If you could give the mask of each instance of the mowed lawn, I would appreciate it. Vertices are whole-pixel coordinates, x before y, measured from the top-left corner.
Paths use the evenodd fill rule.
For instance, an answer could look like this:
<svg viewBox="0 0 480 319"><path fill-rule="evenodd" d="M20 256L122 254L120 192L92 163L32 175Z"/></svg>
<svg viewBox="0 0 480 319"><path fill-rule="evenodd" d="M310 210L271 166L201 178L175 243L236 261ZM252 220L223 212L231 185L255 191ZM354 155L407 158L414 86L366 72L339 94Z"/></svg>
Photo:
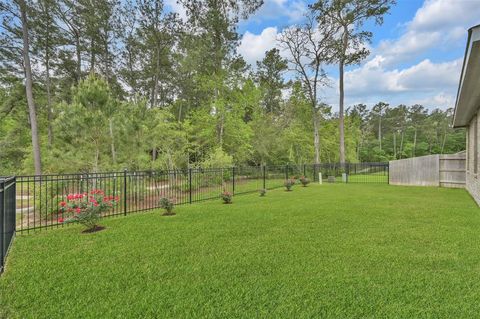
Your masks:
<svg viewBox="0 0 480 319"><path fill-rule="evenodd" d="M6 271L0 278L0 317L15 318L315 318L323 317L342 318L388 317L398 318L472 318L480 315L480 210L464 190L353 184L325 184L306 187L296 186L291 193L280 190L270 191L264 199L256 194L236 196L232 205L224 205L215 200L176 208L177 216L165 217L158 211L102 220L106 230L92 234L81 234L78 226L18 236L9 257Z"/></svg>

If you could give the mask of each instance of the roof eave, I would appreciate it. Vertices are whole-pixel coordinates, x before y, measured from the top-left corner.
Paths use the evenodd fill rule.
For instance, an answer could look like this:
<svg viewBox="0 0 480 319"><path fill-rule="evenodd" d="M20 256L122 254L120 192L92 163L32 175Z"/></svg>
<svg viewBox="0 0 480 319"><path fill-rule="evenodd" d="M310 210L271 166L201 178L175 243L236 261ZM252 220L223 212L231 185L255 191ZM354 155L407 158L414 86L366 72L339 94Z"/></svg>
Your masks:
<svg viewBox="0 0 480 319"><path fill-rule="evenodd" d="M479 41L480 37L480 24L473 27L469 28L467 41L464 58L462 66L456 100L453 121L453 125L455 128L464 127L468 126L468 122L464 119L459 119L458 114L460 99L465 78L467 65L470 60L470 55L472 51L473 43Z"/></svg>

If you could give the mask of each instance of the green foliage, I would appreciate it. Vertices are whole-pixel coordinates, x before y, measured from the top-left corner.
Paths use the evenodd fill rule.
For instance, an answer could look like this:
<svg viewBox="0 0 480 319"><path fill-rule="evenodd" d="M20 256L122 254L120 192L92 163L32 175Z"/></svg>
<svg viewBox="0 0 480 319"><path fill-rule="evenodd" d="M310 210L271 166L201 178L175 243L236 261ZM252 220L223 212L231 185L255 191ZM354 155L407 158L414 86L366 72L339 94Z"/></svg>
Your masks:
<svg viewBox="0 0 480 319"><path fill-rule="evenodd" d="M165 210L165 211L163 215L169 216L167 215L175 215L175 213L173 211L174 205L173 201L168 198L164 197L160 199L159 204L160 207Z"/></svg>
<svg viewBox="0 0 480 319"><path fill-rule="evenodd" d="M284 185L287 191L291 191L293 187L295 184L295 179L291 178L293 179L289 179L284 181Z"/></svg>
<svg viewBox="0 0 480 319"><path fill-rule="evenodd" d="M300 183L304 186L302 187L306 187L310 182L310 181L307 177L303 176L302 175L299 179Z"/></svg>
<svg viewBox="0 0 480 319"><path fill-rule="evenodd" d="M118 202L119 198L111 195L107 196L102 190L93 190L88 193L69 194L64 201L60 202L58 208L62 213L62 217L57 220L61 223L78 223L82 225L86 228L86 231L94 231L97 227L102 215L112 209L114 205Z"/></svg>
<svg viewBox="0 0 480 319"><path fill-rule="evenodd" d="M233 157L227 154L219 147L218 147L214 149L214 150L202 163L201 167L214 168L227 168L232 166L233 164Z"/></svg>
<svg viewBox="0 0 480 319"><path fill-rule="evenodd" d="M222 1L188 0L180 1L187 15L183 22L160 1L43 1L27 2L31 45L31 60L35 61L33 91L36 107L43 173L90 172L132 170L160 170L193 167L230 167L234 165L293 164L312 163L315 158L315 149L319 151L320 162L339 162L339 115L316 97L312 103L312 87L306 84L314 73L308 72L307 77L286 82L284 73L288 65L277 48L267 51L254 72L236 52L239 36L237 29L239 21L254 13L263 3L259 0ZM381 102L371 109L364 105L352 105L345 114L345 146L346 162L381 161L438 153L454 153L465 149L465 130L452 128L452 110L427 110L420 105L394 107ZM6 1L2 18L5 32L0 33L3 60L0 66L0 175L30 174L34 171L31 130L25 92L20 29L16 2ZM319 0L314 2L312 8L319 23L327 22L333 12L343 11L342 21L352 28L346 52L336 40L337 58L344 58L344 64L357 63L365 54L363 43L372 37L363 21L370 19L378 23L393 1L362 0L358 1ZM196 187L221 185L233 177L228 169L219 174L204 176L194 183ZM314 117L318 125L319 145L314 147ZM314 70L314 65L306 64L307 69ZM320 71L319 80L325 75Z"/></svg>
<svg viewBox="0 0 480 319"><path fill-rule="evenodd" d="M224 204L231 204L233 200L233 194L227 191L225 191L221 193L221 198Z"/></svg>

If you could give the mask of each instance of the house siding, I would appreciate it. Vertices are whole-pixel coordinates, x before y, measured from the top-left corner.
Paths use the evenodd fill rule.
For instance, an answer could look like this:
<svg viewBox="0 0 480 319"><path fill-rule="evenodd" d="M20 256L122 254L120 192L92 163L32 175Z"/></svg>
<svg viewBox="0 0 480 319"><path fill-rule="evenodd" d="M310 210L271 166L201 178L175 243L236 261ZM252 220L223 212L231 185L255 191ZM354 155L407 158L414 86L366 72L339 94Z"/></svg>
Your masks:
<svg viewBox="0 0 480 319"><path fill-rule="evenodd" d="M466 182L466 187L468 191L477 203L480 206L480 179L479 181L480 157L478 143L480 140L480 117L477 113L471 120L467 129L467 159Z"/></svg>

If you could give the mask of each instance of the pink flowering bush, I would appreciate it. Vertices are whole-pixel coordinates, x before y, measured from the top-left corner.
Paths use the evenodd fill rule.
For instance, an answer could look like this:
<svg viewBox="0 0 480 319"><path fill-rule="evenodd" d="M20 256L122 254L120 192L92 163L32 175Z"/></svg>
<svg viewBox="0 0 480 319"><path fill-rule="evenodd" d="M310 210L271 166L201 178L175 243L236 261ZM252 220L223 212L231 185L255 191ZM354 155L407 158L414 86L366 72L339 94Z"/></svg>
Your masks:
<svg viewBox="0 0 480 319"><path fill-rule="evenodd" d="M77 222L85 226L87 231L94 231L98 226L98 222L103 214L113 208L119 200L119 196L106 196L103 190L93 190L88 193L69 194L66 199L66 201L59 202L59 213L61 213L63 217L58 219L58 223L66 223Z"/></svg>

